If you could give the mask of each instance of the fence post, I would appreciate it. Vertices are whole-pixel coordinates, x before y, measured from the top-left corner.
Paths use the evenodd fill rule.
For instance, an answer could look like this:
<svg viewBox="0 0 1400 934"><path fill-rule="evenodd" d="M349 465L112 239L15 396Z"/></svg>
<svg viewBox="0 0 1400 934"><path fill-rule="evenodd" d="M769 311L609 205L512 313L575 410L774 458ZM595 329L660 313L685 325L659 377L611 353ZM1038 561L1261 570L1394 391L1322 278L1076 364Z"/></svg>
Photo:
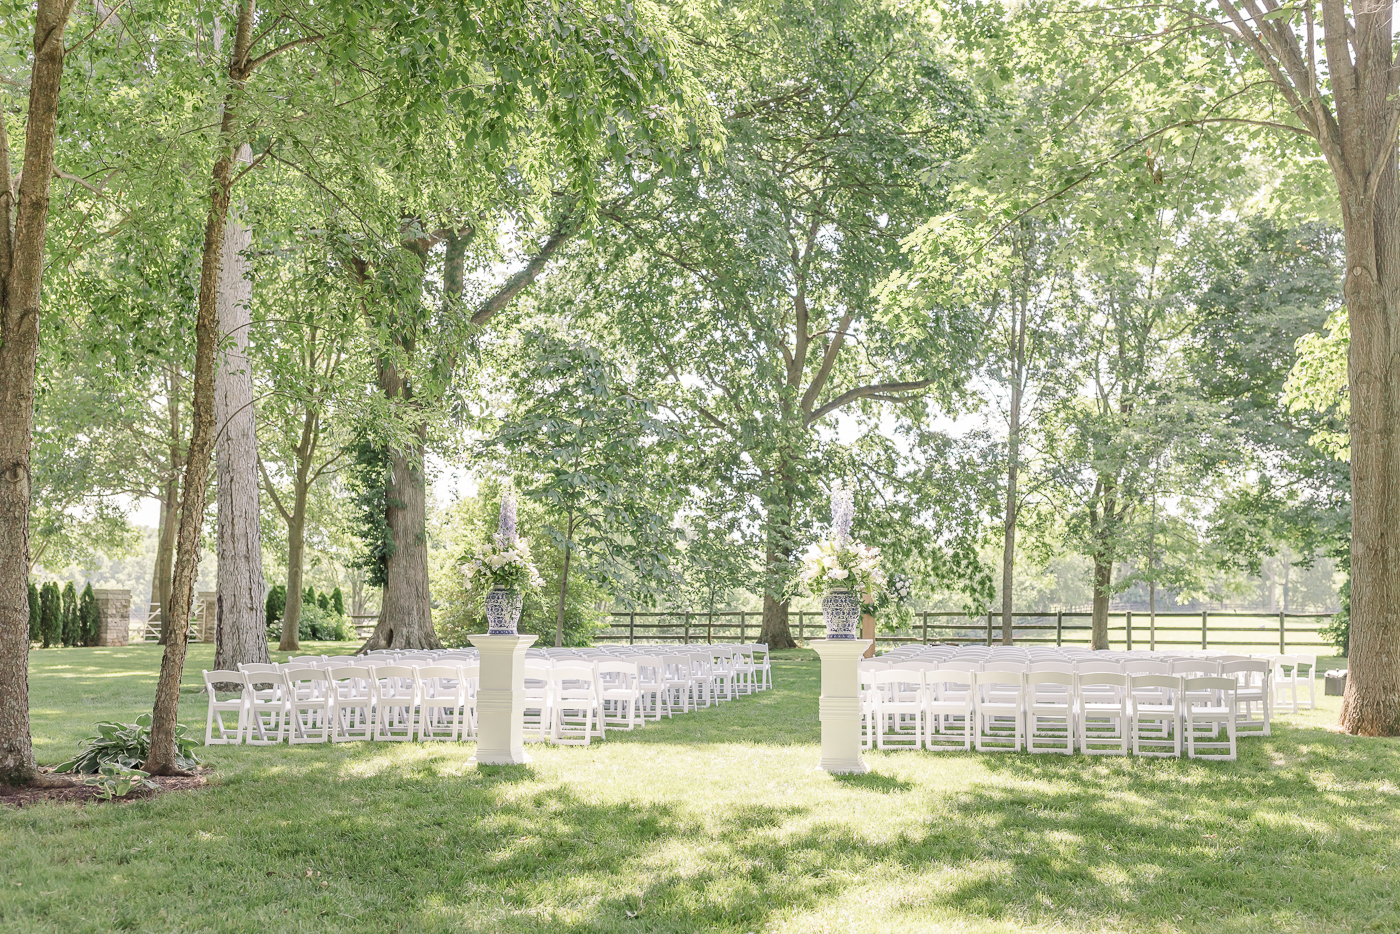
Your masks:
<svg viewBox="0 0 1400 934"><path fill-rule="evenodd" d="M1286 642L1285 615L1281 610L1278 615L1279 619L1279 654L1285 654L1286 650L1285 643Z"/></svg>
<svg viewBox="0 0 1400 934"><path fill-rule="evenodd" d="M690 644L690 615L688 612L683 616L684 624L684 629L683 644Z"/></svg>
<svg viewBox="0 0 1400 934"><path fill-rule="evenodd" d="M925 610L922 614L922 641L924 645L928 645L928 612Z"/></svg>
<svg viewBox="0 0 1400 934"><path fill-rule="evenodd" d="M713 644L712 620L707 620L707 644ZM742 633L744 629L744 621L746 617L746 613L741 610L741 619L740 628Z"/></svg>
<svg viewBox="0 0 1400 934"><path fill-rule="evenodd" d="M1155 622L1156 616L1155 609L1150 611L1149 629L1150 627L1150 649L1155 652Z"/></svg>
<svg viewBox="0 0 1400 934"><path fill-rule="evenodd" d="M799 641L805 641L805 611L799 611L798 615Z"/></svg>
<svg viewBox="0 0 1400 934"><path fill-rule="evenodd" d="M992 612L990 609L987 614L986 641L986 645L990 647L992 643L993 622L992 621Z"/></svg>
<svg viewBox="0 0 1400 934"><path fill-rule="evenodd" d="M742 644L744 641L746 633L746 612L741 612L740 629L740 643ZM709 632L710 641L712 644L712 626Z"/></svg>
<svg viewBox="0 0 1400 934"><path fill-rule="evenodd" d="M1208 611L1202 609L1201 620L1202 649L1208 648Z"/></svg>
<svg viewBox="0 0 1400 934"><path fill-rule="evenodd" d="M1127 651L1132 651L1133 640L1132 621L1132 610L1127 610L1125 616L1126 645Z"/></svg>
<svg viewBox="0 0 1400 934"><path fill-rule="evenodd" d="M635 611L630 613L629 624L629 644L635 644L635 622L636 616Z"/></svg>

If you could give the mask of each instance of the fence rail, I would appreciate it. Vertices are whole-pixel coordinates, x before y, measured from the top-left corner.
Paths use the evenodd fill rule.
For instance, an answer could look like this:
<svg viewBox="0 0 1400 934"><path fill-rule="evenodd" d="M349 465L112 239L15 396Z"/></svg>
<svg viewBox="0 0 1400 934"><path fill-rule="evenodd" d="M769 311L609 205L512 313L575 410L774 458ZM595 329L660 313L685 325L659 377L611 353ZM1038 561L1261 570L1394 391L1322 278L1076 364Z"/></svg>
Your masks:
<svg viewBox="0 0 1400 934"><path fill-rule="evenodd" d="M1129 649L1218 646L1275 648L1282 654L1292 649L1332 648L1318 631L1333 614L1268 613L1241 611L1160 612L1118 611L1108 614L1109 646ZM594 636L596 641L643 642L714 642L717 638L745 643L761 631L762 615L760 611L692 612L647 612L613 611L607 628ZM998 611L974 618L962 613L929 611L914 614L913 625L895 633L877 633L877 643L919 643L992 644L1001 640L1001 615ZM1090 641L1092 614L1087 612L1011 613L1015 644L1087 645ZM795 611L788 615L793 634L800 641L821 635L823 625L820 611Z"/></svg>

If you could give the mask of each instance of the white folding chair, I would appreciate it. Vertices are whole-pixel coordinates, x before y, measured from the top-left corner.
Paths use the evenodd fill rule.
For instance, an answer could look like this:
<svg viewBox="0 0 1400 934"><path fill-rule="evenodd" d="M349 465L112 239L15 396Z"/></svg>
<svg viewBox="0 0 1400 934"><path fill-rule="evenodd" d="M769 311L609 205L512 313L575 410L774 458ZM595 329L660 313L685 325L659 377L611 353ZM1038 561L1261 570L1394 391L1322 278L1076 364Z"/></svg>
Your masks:
<svg viewBox="0 0 1400 934"><path fill-rule="evenodd" d="M1188 758L1214 758L1233 762L1237 755L1237 713L1239 684L1238 679L1228 676L1189 678L1184 681L1184 730ZM1217 738L1223 726L1226 738L1222 741Z"/></svg>
<svg viewBox="0 0 1400 934"><path fill-rule="evenodd" d="M523 727L528 741L544 741L550 734L552 719L552 695L550 673L556 665L570 662L548 658L534 658L526 657L523 663L524 693ZM589 664L580 659L574 659L573 664Z"/></svg>
<svg viewBox="0 0 1400 934"><path fill-rule="evenodd" d="M659 656L633 655L624 658L637 666L638 690L640 694L640 715L643 720L659 720L664 709L669 717L668 693L665 689L665 664Z"/></svg>
<svg viewBox="0 0 1400 934"><path fill-rule="evenodd" d="M738 693L748 695L757 691L756 676L757 672L751 645L739 645L733 651L733 671L735 679L735 688Z"/></svg>
<svg viewBox="0 0 1400 934"><path fill-rule="evenodd" d="M1039 670L1034 669L1026 675L1026 749L1032 753L1061 753L1073 755L1076 736L1075 703L1075 676L1073 672L1051 668ZM1044 661L1038 665L1052 664Z"/></svg>
<svg viewBox="0 0 1400 934"><path fill-rule="evenodd" d="M420 695L419 699L418 736L421 741L456 741L467 735L467 722L470 718L470 708L467 695L467 683L462 668L446 664L420 667L417 671Z"/></svg>
<svg viewBox="0 0 1400 934"><path fill-rule="evenodd" d="M555 744L576 745L588 745L596 731L596 719L599 712L599 704L596 687L596 672L592 665L561 663L548 671L549 686L552 702L550 741Z"/></svg>
<svg viewBox="0 0 1400 934"><path fill-rule="evenodd" d="M1127 755L1130 733L1130 722L1128 689L1128 676L1112 672L1077 673L1079 712L1080 751L1087 755L1101 755L1106 754Z"/></svg>
<svg viewBox="0 0 1400 934"><path fill-rule="evenodd" d="M973 714L976 673L968 670L938 668L924 673L926 690L926 724L925 747L933 752L957 749L968 750L972 748L975 719ZM961 724L961 734L954 745L955 729Z"/></svg>
<svg viewBox="0 0 1400 934"><path fill-rule="evenodd" d="M760 643L749 645L755 670L755 682L758 690L767 690L772 688L772 671L768 645Z"/></svg>
<svg viewBox="0 0 1400 934"><path fill-rule="evenodd" d="M1301 687L1306 686L1308 694L1307 708L1311 710L1316 708L1316 676L1317 658L1316 654L1302 653L1294 653L1295 663L1294 671L1295 687L1295 696L1299 696Z"/></svg>
<svg viewBox="0 0 1400 934"><path fill-rule="evenodd" d="M371 666L352 665L333 667L327 670L332 701L333 723L331 742L354 741L368 741L373 739L375 706L375 672Z"/></svg>
<svg viewBox="0 0 1400 934"><path fill-rule="evenodd" d="M636 664L622 659L608 659L595 662L594 666L597 677L597 690L600 702L600 719L605 725L620 729L631 730L642 725L640 714L641 695Z"/></svg>
<svg viewBox="0 0 1400 934"><path fill-rule="evenodd" d="M1017 671L985 670L977 674L974 695L974 714L976 722L976 747L978 751L1021 751L1024 739L1024 723L1023 708L1025 692L1025 673Z"/></svg>
<svg viewBox="0 0 1400 934"><path fill-rule="evenodd" d="M894 667L872 671L873 687L873 720L876 747L880 749L891 748L918 749L923 745L925 708L924 675L922 670Z"/></svg>
<svg viewBox="0 0 1400 934"><path fill-rule="evenodd" d="M1220 672L1222 677L1235 677L1238 689L1235 694L1236 710L1236 735L1255 733L1265 736L1271 735L1271 679L1272 667L1266 659L1238 658L1222 662Z"/></svg>
<svg viewBox="0 0 1400 934"><path fill-rule="evenodd" d="M663 681L663 693L667 698L667 715L670 719L678 706L682 713L695 709L693 680L691 674L691 661L689 655L675 654L662 655L664 668Z"/></svg>
<svg viewBox="0 0 1400 934"><path fill-rule="evenodd" d="M204 670L203 677L209 698L206 725L205 745L236 744L242 743L247 729L250 704L250 690L244 672L228 670ZM218 700L215 685L236 685L238 689L237 696L223 700ZM235 724L231 731L225 719L225 714L235 714ZM217 739L213 735L213 731L217 728L219 735Z"/></svg>
<svg viewBox="0 0 1400 934"><path fill-rule="evenodd" d="M1181 719L1182 689L1183 679L1177 676L1158 674L1128 675L1130 680L1129 689L1132 700L1132 721L1133 754L1139 756L1180 757L1182 752Z"/></svg>
<svg viewBox="0 0 1400 934"><path fill-rule="evenodd" d="M717 686L711 657L709 650L689 652L691 686L695 696L695 704L697 709L702 706L708 708L712 701L718 704Z"/></svg>
<svg viewBox="0 0 1400 934"><path fill-rule="evenodd" d="M249 715L245 741L251 745L273 745L282 742L284 732L290 725L287 702L284 697L284 684L279 666L271 663L240 663L238 667L248 676Z"/></svg>
<svg viewBox="0 0 1400 934"><path fill-rule="evenodd" d="M327 743L331 737L334 701L327 672L321 668L289 666L282 671L285 696L287 700L288 730L288 744Z"/></svg>
<svg viewBox="0 0 1400 934"><path fill-rule="evenodd" d="M1270 656L1273 693L1273 703L1275 710L1285 707L1291 708L1291 713L1297 714L1299 706L1298 659L1289 653Z"/></svg>
<svg viewBox="0 0 1400 934"><path fill-rule="evenodd" d="M405 742L414 740L418 728L417 715L420 698L417 668L405 665L375 666L375 729L373 733L375 741L392 741Z"/></svg>

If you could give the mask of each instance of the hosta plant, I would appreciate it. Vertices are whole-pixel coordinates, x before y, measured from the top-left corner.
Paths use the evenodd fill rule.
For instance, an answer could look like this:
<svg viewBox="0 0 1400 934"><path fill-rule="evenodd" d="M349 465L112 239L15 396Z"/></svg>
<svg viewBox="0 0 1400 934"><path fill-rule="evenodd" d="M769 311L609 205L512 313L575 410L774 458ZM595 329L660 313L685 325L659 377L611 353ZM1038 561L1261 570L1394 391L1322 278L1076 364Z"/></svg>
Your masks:
<svg viewBox="0 0 1400 934"><path fill-rule="evenodd" d="M82 751L56 768L57 772L99 774L103 765L115 765L134 770L147 760L150 749L150 735L151 715L143 714L132 724L101 722L96 724L97 735L88 737L79 743ZM199 765L194 749L201 744L194 738L187 735L184 725L176 725L176 767L187 770Z"/></svg>

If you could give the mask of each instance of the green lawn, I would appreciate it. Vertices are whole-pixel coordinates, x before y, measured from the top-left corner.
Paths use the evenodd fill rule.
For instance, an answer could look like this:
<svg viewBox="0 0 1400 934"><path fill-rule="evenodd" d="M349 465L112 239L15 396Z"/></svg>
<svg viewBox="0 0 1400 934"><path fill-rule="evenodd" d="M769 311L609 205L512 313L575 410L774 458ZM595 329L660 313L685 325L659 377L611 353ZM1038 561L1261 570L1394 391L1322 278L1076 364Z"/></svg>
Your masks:
<svg viewBox="0 0 1400 934"><path fill-rule="evenodd" d="M20 811L0 809L0 931L325 931L344 924L357 931L695 931L870 932L949 931L1400 931L1400 741L1350 738L1331 732L1336 698L1314 714L1282 717L1272 738L1244 741L1238 763L982 754L867 753L874 774L841 780L817 771L817 665L813 652L775 655L776 690L582 748L531 747L530 767L468 770L472 745L345 744L329 747L209 749L213 788L113 806L46 805ZM41 761L59 762L97 718L132 717L149 703L159 662L157 647L36 651L33 655L34 738ZM183 718L203 734L203 697L185 694ZM209 646L191 646L190 685L211 662Z"/></svg>

